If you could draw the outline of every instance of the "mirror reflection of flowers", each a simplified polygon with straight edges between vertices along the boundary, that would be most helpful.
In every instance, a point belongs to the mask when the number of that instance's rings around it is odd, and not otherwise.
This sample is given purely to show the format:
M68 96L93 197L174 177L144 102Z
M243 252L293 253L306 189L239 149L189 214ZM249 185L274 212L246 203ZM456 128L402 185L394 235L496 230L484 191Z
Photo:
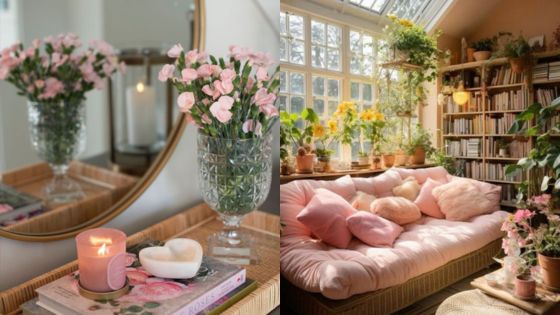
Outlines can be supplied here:
M362 111L359 115L360 123L360 127L362 128L364 137L370 141L373 152L376 155L380 153L381 148L380 148L383 137L383 129L385 126L385 118L383 114L373 109L369 109Z
M357 112L355 104L352 102L346 101L342 101L338 106L336 110L333 115L336 118L340 120L342 128L339 132L339 137L340 141L344 144L352 144L354 134L357 121Z
M254 52L249 49L236 46L230 46L228 59L220 58L195 50L185 52L179 43L168 50L168 56L176 59L174 64L165 65L159 73L159 80L164 82L170 80L180 93L177 100L179 107L186 115L188 121L197 125L202 133L208 136L235 139L249 138L266 134L277 119L279 113L275 105L276 93L280 83L277 77L278 67L273 74L269 74L269 68L273 63L269 53Z

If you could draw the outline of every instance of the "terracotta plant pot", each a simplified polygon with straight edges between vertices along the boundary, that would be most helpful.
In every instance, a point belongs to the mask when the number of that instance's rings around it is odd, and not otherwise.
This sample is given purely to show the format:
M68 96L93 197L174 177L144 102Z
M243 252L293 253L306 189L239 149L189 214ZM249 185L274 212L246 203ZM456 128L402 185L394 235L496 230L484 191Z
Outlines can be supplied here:
M381 167L381 157L379 156L375 156L375 155L371 157L371 161L372 161L370 169L374 170L382 168Z
M476 61L482 61L490 59L491 55L491 52L489 51L477 51L473 53L473 56Z
M467 62L473 62L475 60L474 57L475 49L473 48L467 48Z
M296 161L297 173L313 173L313 163L315 158L315 154L307 154L305 155L300 155L296 156Z
M413 155L412 156L412 164L417 165L422 165L425 163L426 153L425 149L422 147L416 147Z
M394 165L397 166L402 166L406 165L409 159L409 156L403 152L398 152L395 154L395 158Z
M282 162L284 163L281 163L281 175L289 175L291 174L291 170L289 165L290 164Z
M549 289L560 293L560 257L551 257L543 255L539 253L538 256L538 262L541 267L541 271L543 278L544 285Z
M515 278L514 283L514 293L518 298L525 299L529 299L535 297L536 287L536 281L529 275L520 275Z
M383 154L382 157L383 166L386 168L389 168L393 166L395 161L395 155L391 154Z
M367 156L358 156L358 165L362 166L370 164L369 163L369 157Z
M331 164L330 161L330 156L318 156L317 159L317 163L315 169L319 172L325 173L327 172L331 172L332 170Z
M522 57L520 58L509 58L510 66L512 70L512 72L517 73L521 73L525 70L526 59Z

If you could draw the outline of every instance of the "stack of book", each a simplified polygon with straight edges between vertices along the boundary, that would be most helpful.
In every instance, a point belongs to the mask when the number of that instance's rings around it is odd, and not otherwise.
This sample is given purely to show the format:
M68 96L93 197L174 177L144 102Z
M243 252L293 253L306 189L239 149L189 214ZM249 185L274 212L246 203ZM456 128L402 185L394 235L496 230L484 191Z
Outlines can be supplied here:
M480 138L469 138L471 139L467 139L467 157L478 157L480 156L480 152L481 140Z
M547 63L542 63L534 66L532 76L533 74L533 81L546 80L548 77L549 68L549 64Z
M127 273L134 272L144 274L148 277L128 277L133 280L132 287L129 293L115 300L102 301L92 300L82 297L78 292L77 285L79 274L70 274L48 284L36 290L38 297L36 304L24 305L24 314L36 315L51 314L75 315L82 314L102 315L107 314L179 314L184 315L207 314L220 314L228 307L240 300L256 288L256 281L246 279L246 270L209 257L205 257L197 275L191 279L182 280L160 279L147 274L145 270L136 268L127 268Z
M557 62L550 62L549 65L548 79L551 80L560 79L560 61L555 61Z
M445 146L446 150L446 154L450 156L461 157L480 157L480 138L469 138L471 139L450 140L446 140Z
M528 91L524 89L519 89L521 90L503 92L492 95L490 99L489 107L489 111L515 110L522 110L527 107Z
M42 200L25 193L19 191L9 186L0 183L0 226L8 226L34 215L35 215L43 211L43 205Z

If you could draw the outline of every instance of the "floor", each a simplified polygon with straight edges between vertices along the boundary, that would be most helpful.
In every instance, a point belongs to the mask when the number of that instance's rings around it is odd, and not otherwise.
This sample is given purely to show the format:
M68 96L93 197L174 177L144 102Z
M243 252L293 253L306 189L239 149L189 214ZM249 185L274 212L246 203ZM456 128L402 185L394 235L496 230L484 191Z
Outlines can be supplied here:
M394 314L395 315L432 315L436 313L437 309L442 302L450 296L462 291L471 290L473 289L470 283L474 279L484 275L499 268L499 264L495 264L456 283L455 283L436 293ZM294 315L293 314L286 305L281 305L281 309L280 314L283 315Z

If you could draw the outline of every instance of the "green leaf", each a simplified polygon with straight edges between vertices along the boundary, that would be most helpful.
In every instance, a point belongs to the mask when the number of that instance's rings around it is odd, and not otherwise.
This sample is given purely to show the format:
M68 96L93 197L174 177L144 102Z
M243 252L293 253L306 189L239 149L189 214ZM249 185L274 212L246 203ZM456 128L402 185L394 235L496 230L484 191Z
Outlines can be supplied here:
M161 306L161 304L157 302L153 302L153 301L151 302L146 302L143 306L146 308L150 309L157 308L157 307Z
M557 169L560 165L560 154L558 155L557 156L553 164L553 168Z
M541 184L541 191L546 191L548 187L548 184L550 180L550 177L548 176L544 176L544 177Z
M554 187L556 190L560 190L560 178L556 180Z
M516 164L509 164L511 165L507 165L505 169L505 174L509 176L510 175L515 175L519 173L523 168L523 166Z

